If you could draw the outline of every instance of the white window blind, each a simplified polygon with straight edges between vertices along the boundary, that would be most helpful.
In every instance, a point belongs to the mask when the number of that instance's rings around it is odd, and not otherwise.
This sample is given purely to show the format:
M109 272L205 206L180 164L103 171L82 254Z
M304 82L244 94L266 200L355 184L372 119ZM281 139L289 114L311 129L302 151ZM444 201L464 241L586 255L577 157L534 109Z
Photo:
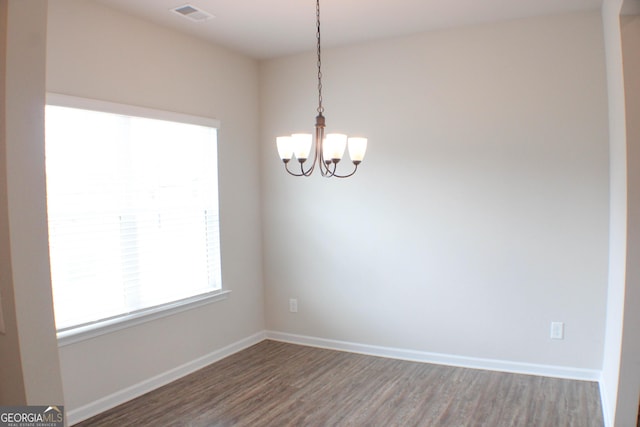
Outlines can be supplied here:
M57 329L61 331L205 294L221 289L217 178L217 129L213 127L52 105L46 105L46 166L49 236L52 283Z

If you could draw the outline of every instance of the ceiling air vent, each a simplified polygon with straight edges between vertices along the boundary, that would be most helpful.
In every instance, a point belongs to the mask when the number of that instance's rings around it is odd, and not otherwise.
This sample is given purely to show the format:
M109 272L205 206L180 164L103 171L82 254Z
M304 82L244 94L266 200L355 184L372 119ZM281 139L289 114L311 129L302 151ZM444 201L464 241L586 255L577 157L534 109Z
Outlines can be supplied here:
M207 21L215 16L195 7L194 5L186 4L170 10L192 21L196 22L200 22Z

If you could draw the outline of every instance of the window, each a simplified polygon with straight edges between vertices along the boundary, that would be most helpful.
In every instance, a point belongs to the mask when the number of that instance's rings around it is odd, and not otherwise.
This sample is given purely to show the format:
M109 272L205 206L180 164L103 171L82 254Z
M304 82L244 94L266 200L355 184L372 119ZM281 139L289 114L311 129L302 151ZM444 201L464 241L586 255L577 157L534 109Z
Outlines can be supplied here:
M46 168L50 258L56 323L59 332L134 315L165 306L214 295L221 287L217 176L217 122L207 119L75 98L51 95L46 106Z

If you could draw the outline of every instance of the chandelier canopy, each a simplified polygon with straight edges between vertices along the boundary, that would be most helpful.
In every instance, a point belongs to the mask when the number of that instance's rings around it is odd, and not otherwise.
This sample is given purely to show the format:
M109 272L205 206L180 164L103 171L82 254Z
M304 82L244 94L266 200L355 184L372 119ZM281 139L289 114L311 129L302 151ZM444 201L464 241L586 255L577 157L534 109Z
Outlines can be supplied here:
M367 138L359 137L349 137L343 134L331 133L325 135L325 122L322 92L322 76L320 18L320 0L316 0L316 24L317 52L318 104L315 128L315 146L312 163L305 170L305 163L309 157L313 143L313 134L298 133L287 136L281 136L276 139L278 153L284 164L286 171L293 176L311 176L317 165L323 177L347 178L355 174L366 153L367 143ZM336 174L337 164L342 158L347 147L354 166L353 170L345 175ZM289 170L289 163L294 156L300 164L300 173Z

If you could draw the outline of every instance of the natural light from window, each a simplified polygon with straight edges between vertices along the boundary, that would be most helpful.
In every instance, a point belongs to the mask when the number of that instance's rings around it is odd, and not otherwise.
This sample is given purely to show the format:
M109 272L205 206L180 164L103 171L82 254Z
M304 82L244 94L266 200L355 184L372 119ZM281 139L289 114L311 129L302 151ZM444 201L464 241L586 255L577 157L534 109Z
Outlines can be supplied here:
M56 323L59 331L128 314L220 290L221 280L218 207L217 158L217 129L213 127L52 105L46 105L46 170L51 271Z

